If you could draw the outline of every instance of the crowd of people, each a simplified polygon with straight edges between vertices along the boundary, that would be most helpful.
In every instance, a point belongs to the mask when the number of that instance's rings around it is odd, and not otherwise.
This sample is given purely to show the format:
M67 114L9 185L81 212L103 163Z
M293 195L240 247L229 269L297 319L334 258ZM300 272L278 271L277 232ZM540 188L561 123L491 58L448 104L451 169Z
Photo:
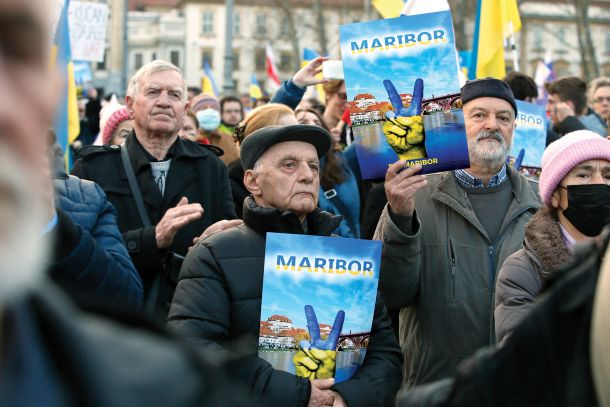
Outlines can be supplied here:
M102 102L94 90L81 103L81 135L71 146L77 159L69 173L51 127L61 84L47 62L48 13L38 0L0 0L0 89L4 97L0 103L0 351L0 405L82 405L339 406L610 405L610 309L610 264L605 257L610 236L604 228L610 220L610 78L598 78L588 85L577 77L559 78L547 84L549 125L541 169L533 176L507 162L516 126L517 100L534 101L539 93L530 77L513 71L503 80L487 78L466 82L461 91L470 168L421 176L421 165L407 166L401 160L389 166L384 179L362 180L346 112L347 98L344 81L319 78L324 57L315 58L281 86L271 99L255 101L229 95L219 98L188 87L180 69L160 59L144 65L129 81L123 105L114 97ZM266 236L268 232L380 240L382 247L381 274L365 361L349 380L299 377L276 369L257 355ZM308 87L322 85L325 100L305 96Z

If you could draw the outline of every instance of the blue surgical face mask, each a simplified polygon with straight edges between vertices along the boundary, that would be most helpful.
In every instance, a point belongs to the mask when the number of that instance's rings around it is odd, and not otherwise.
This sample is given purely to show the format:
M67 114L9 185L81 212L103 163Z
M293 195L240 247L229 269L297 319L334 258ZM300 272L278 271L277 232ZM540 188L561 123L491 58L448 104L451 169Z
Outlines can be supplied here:
M220 114L217 110L210 108L199 111L195 113L198 121L198 123L200 128L206 131L211 131L215 130L219 127L221 120Z

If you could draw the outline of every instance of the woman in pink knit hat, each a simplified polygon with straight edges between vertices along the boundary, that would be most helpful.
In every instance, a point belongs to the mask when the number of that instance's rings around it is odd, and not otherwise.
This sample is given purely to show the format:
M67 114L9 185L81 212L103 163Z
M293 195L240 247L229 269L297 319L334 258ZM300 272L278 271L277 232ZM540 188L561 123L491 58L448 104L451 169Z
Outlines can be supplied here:
M100 113L100 134L98 139L100 139L100 144L119 145L124 143L126 137L133 130L133 121L130 117L126 107L124 105L116 104L110 104L105 106Z
M600 234L602 229L610 220L610 141L589 130L581 130L567 134L547 147L543 155L539 189L543 206L526 225L524 247L506 259L499 272L496 284L495 309L495 328L497 341L500 342L510 334L516 326L531 309L535 298L553 271L571 261L573 257L573 248L576 243L589 240Z

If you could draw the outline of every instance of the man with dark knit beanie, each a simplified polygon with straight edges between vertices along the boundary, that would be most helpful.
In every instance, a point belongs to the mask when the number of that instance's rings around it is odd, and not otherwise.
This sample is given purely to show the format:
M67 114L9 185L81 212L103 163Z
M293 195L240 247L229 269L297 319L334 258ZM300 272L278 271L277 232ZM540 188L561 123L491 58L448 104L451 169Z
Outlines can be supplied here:
M384 257L379 286L389 309L401 309L399 332L404 358L404 379L407 386L434 381L451 375L459 363L480 348L494 343L493 300L497 270L507 256L520 249L524 236L524 226L540 205L536 187L505 164L513 137L517 108L512 91L504 82L489 77L466 83L461 90L471 168L426 176L417 174L421 166L407 167L400 161L390 166L386 175L385 186L388 203L377 226L375 236L384 243Z

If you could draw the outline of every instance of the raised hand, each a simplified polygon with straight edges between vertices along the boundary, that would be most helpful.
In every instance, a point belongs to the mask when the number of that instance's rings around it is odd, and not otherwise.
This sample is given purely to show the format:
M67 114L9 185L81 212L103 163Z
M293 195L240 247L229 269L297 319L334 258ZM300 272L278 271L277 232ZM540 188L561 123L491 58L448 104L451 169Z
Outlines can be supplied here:
M411 160L427 157L424 144L425 138L421 108L424 83L422 79L418 78L415 82L410 107L405 109L400 96L392 82L388 79L382 81L387 92L394 111L390 111L386 112L386 121L383 126L383 131L389 144L397 154L401 160Z
M315 312L311 304L304 307L311 342L304 340L300 341L299 346L299 350L293 359L297 376L313 379L325 379L334 377L336 365L336 350L337 344L343 325L346 313L342 310L338 311L330 333L326 339L321 339L319 326Z
M155 228L155 235L158 248L169 248L177 232L189 223L202 217L204 210L202 206L199 203L189 204L187 198L183 197L174 208L168 209Z

